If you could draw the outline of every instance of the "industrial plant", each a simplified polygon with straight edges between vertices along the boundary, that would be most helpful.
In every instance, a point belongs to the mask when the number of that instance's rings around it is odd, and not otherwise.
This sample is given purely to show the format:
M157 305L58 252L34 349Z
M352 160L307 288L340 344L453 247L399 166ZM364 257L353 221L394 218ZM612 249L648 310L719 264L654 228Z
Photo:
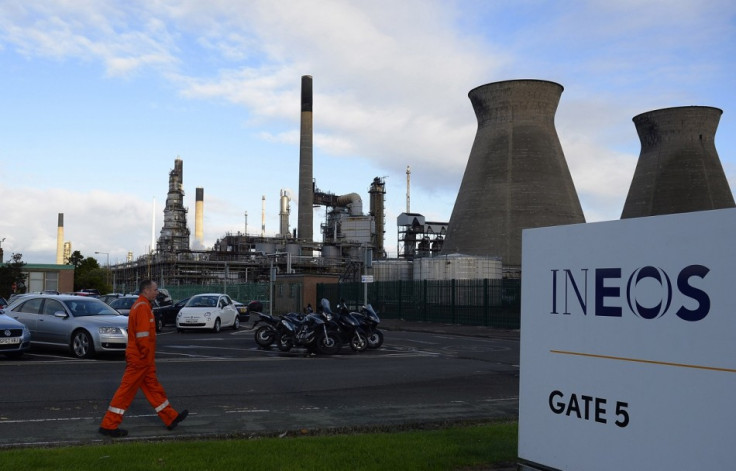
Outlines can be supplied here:
M413 280L465 280L519 278L521 270L521 237L523 229L586 222L553 121L564 88L557 83L540 80L510 80L483 85L468 92L479 125L449 222L427 221L421 213L411 212L409 204L410 170L407 166L407 209L397 217L397 258L388 260L385 248L385 179L378 176L367 182L367 209L359 192L338 195L317 187L313 171L313 111L312 76L301 76L301 101L297 228L289 228L291 194L280 191L279 233L271 237L242 233L222 235L210 249L203 246L204 188L196 188L193 244L189 242L188 209L184 205L184 162L178 157L170 174L163 224L152 252L111 267L117 287L130 290L143 278L153 278L163 286L273 281L277 276L303 276L326 277L338 282L359 282L366 274L376 281ZM632 118L643 146L621 218L627 218L734 207L734 200L715 148L714 137L721 109L693 106L650 111ZM325 207L326 218L320 224L322 240L313 240L315 206ZM63 215L59 214L58 264L71 249L63 244Z

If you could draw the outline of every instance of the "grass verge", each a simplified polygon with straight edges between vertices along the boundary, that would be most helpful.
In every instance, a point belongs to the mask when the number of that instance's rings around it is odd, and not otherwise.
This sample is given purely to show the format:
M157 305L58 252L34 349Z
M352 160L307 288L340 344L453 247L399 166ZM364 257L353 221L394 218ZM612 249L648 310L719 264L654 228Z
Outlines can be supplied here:
M245 439L188 441L144 442L117 442L110 444L54 448L10 449L0 451L0 468L18 471L31 470L79 471L90 470L120 471L139 470L228 470L232 469L275 470L315 470L338 469L365 470L430 470L491 469L516 462L517 448L517 422L505 422L452 426L440 429L347 434Z

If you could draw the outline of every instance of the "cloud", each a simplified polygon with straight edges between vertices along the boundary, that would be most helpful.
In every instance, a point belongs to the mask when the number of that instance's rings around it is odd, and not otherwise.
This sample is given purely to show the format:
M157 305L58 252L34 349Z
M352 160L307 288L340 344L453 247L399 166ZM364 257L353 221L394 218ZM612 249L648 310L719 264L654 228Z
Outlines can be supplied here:
M387 215L403 211L405 166L412 166L412 210L427 213L432 220L448 219L476 131L476 120L466 93L471 89L492 81L522 78L555 80L565 87L556 120L558 133L588 221L619 217L640 148L631 117L650 109L687 104L703 104L722 107L734 103L733 92L722 85L733 76L732 56L734 4L719 0L678 1L490 2L481 0L445 1L313 1L309 2L168 0L117 2L39 0L0 3L0 51L35 59L98 65L108 82L154 81L178 95L180 108L210 105L234 116L256 139L236 143L248 147L247 153L265 156L258 164L263 174L282 172L287 159L278 154L286 148L297 149L299 138L300 77L306 73L314 77L314 154L345 176L319 175L324 183L352 185L366 173L391 177ZM89 214L102 221L113 220L123 196L110 192L35 193L31 188L12 188L30 193L35 210L27 225L36 231L35 220L42 221L47 234L57 212L69 212L70 232L78 214ZM242 197L207 191L207 242L240 226ZM150 244L150 203L132 198L125 217L137 222L131 233L137 253ZM718 134L719 151L732 184L735 177L730 153L736 145L733 121L727 111ZM172 136L158 146L199 145L197 156L202 161L219 136ZM91 251L104 244L126 252L124 236L95 237L95 226L85 226L85 244ZM274 199L276 180L264 177L250 183L248 191ZM69 209L46 208L43 201L69 202ZM37 243L55 251L54 233ZM251 228L260 227L260 212L251 215ZM277 216L268 215L267 227L277 228ZM196 168L201 174L208 169L204 163ZM0 187L7 197L13 193L6 187Z

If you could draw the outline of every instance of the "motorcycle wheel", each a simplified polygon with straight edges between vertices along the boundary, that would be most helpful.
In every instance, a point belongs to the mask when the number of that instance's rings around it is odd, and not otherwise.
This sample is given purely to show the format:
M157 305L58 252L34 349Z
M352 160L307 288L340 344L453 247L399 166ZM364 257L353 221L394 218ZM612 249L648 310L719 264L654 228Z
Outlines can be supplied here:
M323 354L332 355L338 353L342 346L342 342L339 337L337 333L333 332L327 332L327 335L321 336L317 339L317 347L319 352Z
M384 337L382 331L376 329L372 334L367 337L368 348L375 349L380 348L384 341Z
M283 352L287 352L291 350L293 346L293 340L291 336L287 335L282 335L276 339L277 346L279 350Z
M271 346L275 341L276 333L272 327L267 325L263 325L257 329L254 335L256 343L263 348L267 348Z
M361 334L356 332L350 340L350 346L353 351L357 352L361 352L365 351L368 347L368 342L365 336Z

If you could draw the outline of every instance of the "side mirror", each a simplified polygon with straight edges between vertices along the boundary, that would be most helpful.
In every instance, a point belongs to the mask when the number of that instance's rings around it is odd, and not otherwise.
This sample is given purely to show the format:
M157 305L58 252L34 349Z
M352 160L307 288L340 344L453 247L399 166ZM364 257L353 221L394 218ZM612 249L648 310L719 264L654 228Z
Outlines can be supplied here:
M57 311L54 313L54 317L62 318L66 318L69 317L67 313L64 311L63 311L59 310L61 311Z

